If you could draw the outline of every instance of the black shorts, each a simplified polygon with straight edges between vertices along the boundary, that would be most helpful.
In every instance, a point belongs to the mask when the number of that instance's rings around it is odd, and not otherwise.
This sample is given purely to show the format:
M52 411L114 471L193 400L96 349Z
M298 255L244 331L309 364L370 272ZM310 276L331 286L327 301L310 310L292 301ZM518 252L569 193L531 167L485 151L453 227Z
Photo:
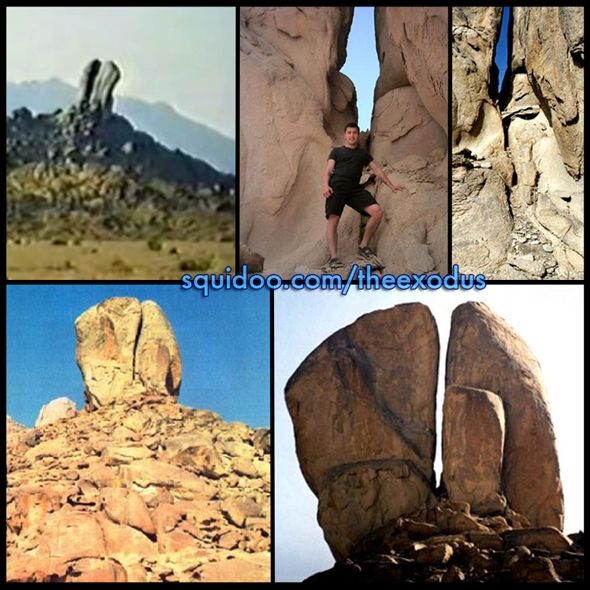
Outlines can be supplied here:
M341 216L345 205L347 205L359 212L361 215L368 216L364 209L369 206L377 203L374 197L367 191L357 184L337 182L338 181L329 183L334 192L331 196L325 199L325 215L327 219L331 215L336 215Z

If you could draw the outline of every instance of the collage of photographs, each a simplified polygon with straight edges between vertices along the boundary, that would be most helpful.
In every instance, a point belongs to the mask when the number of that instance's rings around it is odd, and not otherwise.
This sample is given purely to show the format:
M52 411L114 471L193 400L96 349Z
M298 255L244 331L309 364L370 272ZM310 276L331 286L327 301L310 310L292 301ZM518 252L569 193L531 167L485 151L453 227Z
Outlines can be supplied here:
M252 7L235 5L214 7L6 7L6 582L250 582L259 583L584 582L584 7Z

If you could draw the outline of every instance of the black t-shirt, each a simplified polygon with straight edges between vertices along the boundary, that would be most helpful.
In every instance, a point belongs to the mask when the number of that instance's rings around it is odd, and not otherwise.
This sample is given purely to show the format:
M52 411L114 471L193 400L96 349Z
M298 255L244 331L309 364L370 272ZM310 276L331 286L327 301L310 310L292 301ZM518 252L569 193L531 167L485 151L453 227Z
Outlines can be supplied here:
M353 149L343 146L332 148L328 159L334 159L335 165L333 175L333 180L346 180L354 183L359 184L363 168L371 162L373 158L367 151L359 147Z

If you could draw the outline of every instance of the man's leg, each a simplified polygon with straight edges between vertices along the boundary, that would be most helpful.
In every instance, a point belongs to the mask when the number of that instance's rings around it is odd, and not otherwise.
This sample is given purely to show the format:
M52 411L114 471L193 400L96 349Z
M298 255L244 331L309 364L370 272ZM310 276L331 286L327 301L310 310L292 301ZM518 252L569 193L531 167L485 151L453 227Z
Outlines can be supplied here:
M383 211L380 205L376 204L372 204L363 209L364 211L369 214L370 217L366 224L364 234L359 247L363 248L367 247L372 236L373 236L379 225L383 216Z
M327 222L327 226L326 233L327 237L328 247L330 251L330 258L337 258L337 227L339 222L340 216L333 214L328 216Z

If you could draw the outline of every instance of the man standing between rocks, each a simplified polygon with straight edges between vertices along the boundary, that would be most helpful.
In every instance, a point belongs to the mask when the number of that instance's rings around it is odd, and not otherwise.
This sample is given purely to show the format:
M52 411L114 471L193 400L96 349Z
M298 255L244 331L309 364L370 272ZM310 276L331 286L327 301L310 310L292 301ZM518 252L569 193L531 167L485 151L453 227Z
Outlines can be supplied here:
M328 270L335 270L344 266L337 256L337 227L345 204L351 207L362 215L370 217L366 224L363 236L358 252L359 256L368 260L374 255L367 245L380 224L383 214L383 210L372 195L360 185L362 170L366 165L394 192L405 189L403 185L394 185L383 171L378 167L369 153L358 145L360 129L356 123L348 123L344 130L345 146L333 148L329 155L323 183L323 195L325 199L325 213L327 220L327 240L330 253L330 259L326 266Z

